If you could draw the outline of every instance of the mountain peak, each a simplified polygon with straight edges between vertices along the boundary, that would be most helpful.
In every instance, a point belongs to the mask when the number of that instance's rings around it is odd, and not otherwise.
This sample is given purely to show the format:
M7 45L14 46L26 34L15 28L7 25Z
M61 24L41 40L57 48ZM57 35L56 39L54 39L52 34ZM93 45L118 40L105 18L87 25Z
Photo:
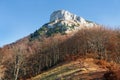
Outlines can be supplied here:
M51 35L59 33L62 34L74 33L73 34L77 32L79 30L83 28L90 28L96 25L96 24L90 21L86 20L85 19L74 14L68 11L64 10L58 10L56 11L55 11L51 14L50 19L50 21L42 26L41 28L34 33L33 33L31 37L38 36L36 37L41 37L43 35L51 36Z
M70 12L66 10L56 10L58 11L54 11L51 15L50 18L50 22L58 20L62 20L73 21L77 21L81 23L86 23L85 19L83 19L83 18L71 13L72 12Z

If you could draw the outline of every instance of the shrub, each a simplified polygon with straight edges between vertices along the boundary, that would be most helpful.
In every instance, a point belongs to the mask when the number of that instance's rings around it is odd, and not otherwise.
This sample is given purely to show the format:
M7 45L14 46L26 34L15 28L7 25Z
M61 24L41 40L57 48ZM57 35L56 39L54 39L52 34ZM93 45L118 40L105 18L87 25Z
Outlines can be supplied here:
M108 72L104 74L103 78L106 80L120 80L120 70L115 71L113 70L109 71Z

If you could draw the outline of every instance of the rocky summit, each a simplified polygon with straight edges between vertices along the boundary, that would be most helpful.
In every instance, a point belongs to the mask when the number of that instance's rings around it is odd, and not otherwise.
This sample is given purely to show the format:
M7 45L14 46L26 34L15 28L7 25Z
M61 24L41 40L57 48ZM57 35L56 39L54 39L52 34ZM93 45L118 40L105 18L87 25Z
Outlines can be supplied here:
M96 25L97 24L91 21L85 20L85 19L74 14L68 11L64 10L56 10L58 11L54 11L50 16L50 22L49 22L45 24L38 30L37 31L36 33L35 31L35 35L33 33L32 36L36 36L37 34L37 36L41 35L45 35L50 36L57 33L63 34L67 34L72 32L72 33L76 32L81 29L86 28L90 28Z
M83 18L69 12L64 10L57 10L59 11L55 11L51 14L50 18L50 22L53 21L59 20L63 20L72 21L70 20L74 21L77 21L81 23L81 24L85 24L86 22L84 18L83 20Z

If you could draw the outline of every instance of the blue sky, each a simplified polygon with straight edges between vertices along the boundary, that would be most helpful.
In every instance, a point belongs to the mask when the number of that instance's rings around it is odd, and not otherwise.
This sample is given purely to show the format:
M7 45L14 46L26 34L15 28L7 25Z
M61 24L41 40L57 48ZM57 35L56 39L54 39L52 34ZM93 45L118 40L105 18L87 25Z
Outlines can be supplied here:
M2 46L6 44L8 44L26 36L35 31L35 30L40 28L44 23L49 22L49 19L50 15L53 11L62 9L67 10L80 16L84 18L101 24L114 27L119 27L120 23L120 0L0 0L0 46Z

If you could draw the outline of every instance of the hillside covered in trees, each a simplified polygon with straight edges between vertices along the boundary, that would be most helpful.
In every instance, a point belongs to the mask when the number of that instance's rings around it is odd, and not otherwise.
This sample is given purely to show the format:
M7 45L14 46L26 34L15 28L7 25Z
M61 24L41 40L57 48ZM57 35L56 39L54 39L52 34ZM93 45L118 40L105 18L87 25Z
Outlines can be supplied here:
M0 48L0 78L4 80L23 80L30 79L30 78L42 73L47 70L64 63L65 65L65 62L74 61L81 58L81 59L85 59L90 58L101 61L98 65L100 64L103 66L105 65L108 70L109 71L113 70L116 74L118 70L119 72L120 56L120 30L118 29L115 30L106 28L104 27L91 22L86 21L79 17L78 17L71 21L66 20L67 18L64 20L54 21L53 22L54 18L52 18L52 22L46 24L42 27L26 37L17 41L17 42L7 45L2 48ZM106 64L102 63L102 61L107 63L117 64L117 66L113 68L113 66L106 66ZM104 78L108 78L110 72L106 73L107 77ZM115 74L117 75L113 74L117 77L119 75ZM57 15L57 12L53 13ZM110 78L113 80L115 79ZM110 79L105 79L108 80Z

